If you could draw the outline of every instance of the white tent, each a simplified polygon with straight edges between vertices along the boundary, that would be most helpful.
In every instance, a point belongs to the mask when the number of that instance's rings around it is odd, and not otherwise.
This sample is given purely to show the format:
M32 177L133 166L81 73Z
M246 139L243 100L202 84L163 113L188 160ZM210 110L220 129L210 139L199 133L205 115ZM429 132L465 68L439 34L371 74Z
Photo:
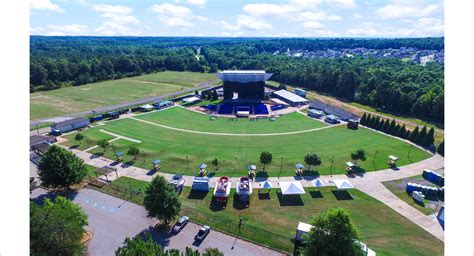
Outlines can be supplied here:
M200 100L200 98L196 96L193 96L185 98L182 100L186 103L192 103Z
M315 180L311 180L311 184L315 187L322 187L324 186L324 182L322 180L318 179L313 179Z
M279 182L281 189L283 195L291 195L304 194L306 193L300 181L291 181L287 182Z
M347 166L352 168L353 166L354 168L355 164L351 162L346 162L346 164Z
M340 190L352 189L355 187L347 180L343 179L339 180L340 179L334 179L333 181L339 191Z

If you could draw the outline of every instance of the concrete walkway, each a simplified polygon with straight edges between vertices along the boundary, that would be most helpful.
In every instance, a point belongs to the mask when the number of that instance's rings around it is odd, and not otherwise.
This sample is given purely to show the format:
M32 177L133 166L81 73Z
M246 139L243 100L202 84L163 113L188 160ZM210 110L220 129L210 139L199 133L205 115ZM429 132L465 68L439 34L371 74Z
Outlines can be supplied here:
M432 157L416 163L400 167L396 170L392 169L387 169L373 172L369 172L362 175L349 176L344 174L340 174L331 176L327 175L320 176L319 179L323 180L328 186L334 186L332 179L347 179L353 184L355 188L377 199L422 228L440 240L444 242L444 231L434 215L427 216L400 199L388 190L381 182L401 179L422 174L424 169L429 169L436 170L444 167L444 158L438 155ZM109 159L95 156L89 153L72 149L74 153L88 164L99 168L107 165L117 168L118 177L113 173L108 175L108 180L114 180L119 177L123 176L145 181L151 181L158 173L168 179L172 178L172 174L156 172L120 163L116 163ZM259 188L259 182L267 180L272 184L274 188L279 188L279 181L292 181L296 180L300 181L304 187L312 187L311 180L318 177L293 177L279 177L257 178L253 184L253 188ZM186 180L185 186L191 186L194 176L183 176ZM232 187L236 187L240 177L231 177ZM219 177L212 177L210 181L211 188L218 181Z

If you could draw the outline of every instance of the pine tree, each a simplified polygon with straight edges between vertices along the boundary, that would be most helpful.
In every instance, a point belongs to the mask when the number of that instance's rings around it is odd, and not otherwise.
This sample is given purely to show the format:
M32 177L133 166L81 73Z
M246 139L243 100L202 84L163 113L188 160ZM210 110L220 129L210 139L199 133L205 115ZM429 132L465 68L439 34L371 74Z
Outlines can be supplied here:
M366 123L367 117L365 111L359 122L361 125L366 125Z
M383 123L380 130L381 131L385 133L387 132L388 124L388 120L384 120L382 121Z
M403 139L405 139L409 140L411 136L411 132L407 129L405 129L405 133L403 135Z
M410 134L409 140L415 143L417 142L415 142L418 136L419 132L419 130L418 125Z
M406 132L406 128L405 123L398 131L396 135L397 137L404 138Z
M376 130L380 130L382 124L381 119L378 115L376 118L375 127Z
M444 156L444 140L443 140L438 147L437 151L438 153L439 154L443 156Z
M425 140L424 139L427 135L427 130L426 126L424 126L418 135L415 139L415 143L419 145L424 146L426 146L421 143Z
M394 136L398 136L399 131L401 130L401 126L398 124L397 123L394 129L393 134Z
M422 144L423 146L427 147L431 146L434 142L434 128L432 127L424 138L423 137Z
M395 130L396 123L394 119L393 118L389 125L388 130L388 134L389 134L393 135Z
M369 114L367 118L367 126L371 128L373 127L374 118L373 116Z

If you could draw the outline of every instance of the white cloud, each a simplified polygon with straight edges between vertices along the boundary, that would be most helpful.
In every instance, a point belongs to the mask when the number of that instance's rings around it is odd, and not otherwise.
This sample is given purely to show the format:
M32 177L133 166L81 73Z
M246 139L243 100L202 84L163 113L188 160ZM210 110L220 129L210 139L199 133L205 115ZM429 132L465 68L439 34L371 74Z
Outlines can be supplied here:
M376 10L376 15L383 19L392 19L409 18L413 18L426 17L436 13L442 10L442 4L438 3L425 5L417 1L409 1L405 0L401 1L400 0L396 1L393 1L389 4L382 7Z
M192 12L189 8L182 6L172 4L168 3L163 3L165 4L156 4L154 5L149 9L153 12L160 14L164 14L174 16L184 16L192 14Z
M334 15L328 15L327 13L322 11L318 12L317 12L308 11L300 13L300 14L297 18L298 21L308 20L317 21L338 21L342 19L340 16Z
M47 11L51 11L60 13L64 13L65 11L58 5L54 3L53 3L49 0L30 0L30 10Z
M100 3L92 6L93 11L103 13L99 16L105 20L96 30L99 34L108 36L117 35L135 35L139 34L139 30L136 25L141 24L141 23L136 17L132 15L133 9L129 7L125 6L117 5L112 5Z
M86 35L88 34L88 30L86 25L74 24L70 24L68 25L48 25L46 28L41 26L34 27L30 27L30 34L38 35L59 36L64 36L66 35L71 36Z
M443 20L435 18L419 18L415 20L406 20L405 23L409 24L409 26L396 28L379 24L365 23L361 24L361 26L347 30L347 34L351 36L383 37L417 37L438 36L442 36L444 33L444 27Z
M355 19L362 19L363 17L363 15L356 13L351 15L353 16L352 17Z
M132 9L126 6L116 5L112 5L100 3L101 4L95 4L92 8L94 11L106 13L111 14L115 14L119 15L130 14L132 11Z
M262 3L260 4L248 4L243 7L243 10L250 15L255 16L277 16L286 15L292 12L298 11L298 10L295 6L284 4L286 5L284 5Z
M87 25L71 24L69 25L51 25L47 27L53 30L49 33L62 33L66 35L85 35L87 32Z
M150 7L150 12L151 11L157 14L157 19L166 25L170 26L181 27L185 27L185 28L194 26L196 21L204 21L208 19L202 16L194 15L190 9L184 6L176 5L168 3L163 4L155 4Z
M327 0L328 3L337 5L338 6L344 8L355 8L357 6L354 0Z
M200 6L204 6L205 5L207 1L205 0L188 0L187 2L192 5Z
M314 36L325 37L332 37L339 36L339 33L333 31L327 30L318 29L311 31L312 32Z
M320 23L316 21L307 21L303 23L303 27L306 29L318 29L323 27L324 26Z
M247 30L258 30L263 31L270 30L272 29L272 25L263 21L258 20L253 17L245 15L239 15L235 24L231 24L225 21L220 21L219 23L222 28L226 30L230 30L237 31L242 29Z

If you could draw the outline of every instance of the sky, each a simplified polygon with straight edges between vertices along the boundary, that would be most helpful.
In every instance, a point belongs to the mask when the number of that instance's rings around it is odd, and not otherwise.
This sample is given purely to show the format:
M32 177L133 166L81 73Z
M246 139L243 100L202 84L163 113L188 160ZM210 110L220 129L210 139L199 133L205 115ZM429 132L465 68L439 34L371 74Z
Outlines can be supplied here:
M75 36L79 35L102 36L197 36L230 37L423 37L444 35L444 10L443 1L433 0L289 0L280 1L260 0L251 1L229 0L169 0L165 1L111 0L30 0L30 35L66 35Z

